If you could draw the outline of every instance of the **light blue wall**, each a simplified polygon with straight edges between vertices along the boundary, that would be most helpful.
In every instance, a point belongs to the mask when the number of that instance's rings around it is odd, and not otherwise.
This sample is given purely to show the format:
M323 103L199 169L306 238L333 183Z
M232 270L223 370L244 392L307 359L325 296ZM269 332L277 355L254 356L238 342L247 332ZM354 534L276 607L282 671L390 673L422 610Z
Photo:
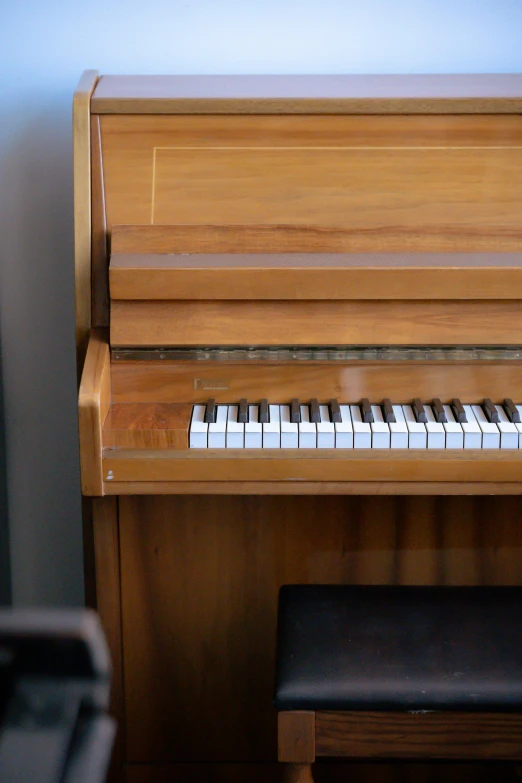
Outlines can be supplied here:
M0 332L3 363L13 597L16 604L79 604L83 597L74 359L71 127L71 96L82 69L95 68L104 73L382 73L522 72L522 0L313 0L263 0L199 0L0 0Z

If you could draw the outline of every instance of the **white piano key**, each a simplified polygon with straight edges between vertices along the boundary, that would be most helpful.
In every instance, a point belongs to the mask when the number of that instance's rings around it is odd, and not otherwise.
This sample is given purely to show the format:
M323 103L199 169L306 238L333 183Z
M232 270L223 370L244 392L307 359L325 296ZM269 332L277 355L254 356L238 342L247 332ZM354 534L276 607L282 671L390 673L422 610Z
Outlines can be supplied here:
M208 448L208 424L204 422L204 419L206 407L205 405L195 405L193 408L189 436L189 448Z
M238 422L238 416L239 406L235 405L230 405L228 408L227 427L226 432L226 448L244 448L244 424Z
M500 405L494 405L499 415L499 422L497 425L500 432L500 449L518 449L518 442L519 438L516 426L511 422L509 420L502 406Z
M461 424L455 420L455 418L450 405L443 405L444 412L446 413L447 421L443 424L446 434L446 449L462 449L464 446L464 432Z
M298 426L299 448L317 448L317 429L315 423L310 422L310 413L308 405L300 405L301 421Z
M342 421L334 424L335 430L335 448L353 448L353 428L349 405L340 405Z
M280 408L281 443L281 448L298 448L298 427L297 423L292 423L290 420L290 405L281 405Z
M335 448L335 430L333 422L330 421L330 415L328 405L320 405L319 408L321 419L321 421L317 423L317 448Z
M263 424L263 448L281 448L280 420L279 405L269 405L269 410L270 422Z
M482 449L482 431L476 419L471 405L462 405L466 414L467 419L467 423L462 422L462 427L464 435L464 449Z
M488 421L484 412L480 405L471 405L472 409L478 424L482 432L482 449L500 449L500 433L496 424Z
M396 420L395 422L390 422L389 425L391 436L391 449L408 449L409 435L403 411L401 405L392 405Z
M371 431L370 424L363 422L360 409L358 405L350 405L350 412L352 420L354 436L354 448L371 448Z
M427 432L424 423L418 422L416 421L411 405L403 405L402 408L409 435L409 449L427 449Z
M374 422L370 424L372 439L371 445L373 449L390 449L391 445L390 426L384 421L382 411L380 405L372 405L371 408L374 418Z
M244 426L245 428L245 448L262 448L262 426L259 420L259 406L255 405L248 406L249 420Z
M217 405L216 422L208 424L208 448L226 448L226 426L228 414L228 406L224 405Z
M427 436L427 445L428 449L445 449L446 434L443 424L436 421L433 411L430 405L425 404L424 407L426 414L427 421L425 425Z
M519 448L522 448L522 423L515 423L515 427L516 427L519 434ZM522 405L520 405L516 404L515 406L517 409L520 415L520 416L522 420Z

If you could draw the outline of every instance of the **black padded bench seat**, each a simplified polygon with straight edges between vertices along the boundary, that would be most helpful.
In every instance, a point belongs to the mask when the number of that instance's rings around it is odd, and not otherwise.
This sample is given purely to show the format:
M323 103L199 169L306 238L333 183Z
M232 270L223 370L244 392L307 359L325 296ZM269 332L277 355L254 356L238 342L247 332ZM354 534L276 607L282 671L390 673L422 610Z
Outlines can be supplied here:
M520 711L522 707L522 587L488 587L342 586L290 585L280 589L275 704L278 710L397 710Z

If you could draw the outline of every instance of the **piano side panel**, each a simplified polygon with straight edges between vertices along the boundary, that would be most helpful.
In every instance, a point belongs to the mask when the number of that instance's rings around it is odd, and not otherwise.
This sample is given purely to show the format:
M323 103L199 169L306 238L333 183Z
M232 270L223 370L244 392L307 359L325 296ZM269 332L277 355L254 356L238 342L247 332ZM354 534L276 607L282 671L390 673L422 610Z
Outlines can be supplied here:
M342 228L351 233L351 251L452 250L519 250L521 234L519 218L522 198L522 118L518 116L240 116L107 116L100 116L108 231L113 224L278 224Z
M522 577L522 531L519 499L502 497L269 497L136 496L120 498L121 571L127 758L131 763L226 762L268 762L276 759L276 722L271 700L278 586L285 583L521 584Z

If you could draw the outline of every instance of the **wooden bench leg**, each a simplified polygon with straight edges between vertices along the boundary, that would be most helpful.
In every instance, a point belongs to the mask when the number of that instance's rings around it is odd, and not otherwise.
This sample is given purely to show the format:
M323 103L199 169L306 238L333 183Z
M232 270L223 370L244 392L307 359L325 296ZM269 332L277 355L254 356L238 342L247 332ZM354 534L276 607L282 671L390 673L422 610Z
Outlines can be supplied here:
M278 717L278 755L279 761L284 763L283 778L284 783L313 783L312 768L312 763L315 759L315 713L306 711L293 711L289 712L279 712Z
M313 783L312 766L311 764L300 764L284 763L283 768L282 779L283 783Z

